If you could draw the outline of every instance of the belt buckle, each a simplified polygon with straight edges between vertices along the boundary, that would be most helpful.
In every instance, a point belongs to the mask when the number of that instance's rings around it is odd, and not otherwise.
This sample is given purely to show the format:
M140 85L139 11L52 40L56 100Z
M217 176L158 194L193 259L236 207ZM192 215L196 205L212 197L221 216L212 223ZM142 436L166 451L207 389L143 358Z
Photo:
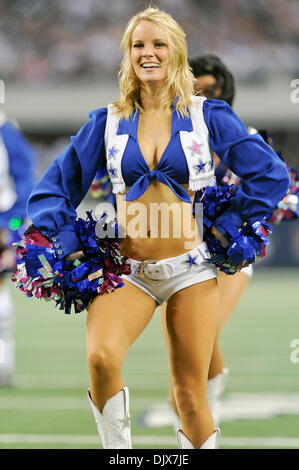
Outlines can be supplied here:
M144 271L145 267L149 264L156 264L157 262L157 260L153 259L150 259L143 261L140 266L140 270L139 275L141 278L147 282L152 283L159 282L159 280L149 278Z

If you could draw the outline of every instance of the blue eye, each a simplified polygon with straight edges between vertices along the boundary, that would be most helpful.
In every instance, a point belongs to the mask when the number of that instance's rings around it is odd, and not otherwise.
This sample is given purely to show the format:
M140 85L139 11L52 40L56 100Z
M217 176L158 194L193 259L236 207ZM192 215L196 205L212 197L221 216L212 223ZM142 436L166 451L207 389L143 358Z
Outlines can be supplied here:
M144 45L141 43L137 43L132 46L134 47L141 47Z
M158 47L162 47L165 46L165 43L159 42L154 44L156 45L154 46Z

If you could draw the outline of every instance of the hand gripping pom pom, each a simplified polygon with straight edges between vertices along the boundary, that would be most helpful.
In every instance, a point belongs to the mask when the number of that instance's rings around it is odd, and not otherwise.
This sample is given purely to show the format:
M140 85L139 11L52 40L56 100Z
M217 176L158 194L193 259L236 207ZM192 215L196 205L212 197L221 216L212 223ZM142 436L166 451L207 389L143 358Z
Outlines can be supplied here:
M128 259L120 255L120 246L117 238L111 239L100 239L96 234L96 222L89 211L87 213L87 220L77 219L74 225L74 230L82 246L85 257L79 260L71 261L63 259L58 259L57 253L49 239L33 226L26 231L22 240L14 244L17 256L17 268L12 278L18 288L29 297L42 298L46 300L55 300L57 307L69 314L73 305L75 314L85 309L96 295L111 292L124 285L120 274L130 274L131 270ZM115 229L118 229L115 222Z
M228 247L224 248L211 232L211 228L218 217L223 214L230 204L230 200L236 192L237 188L233 186L224 185L220 187L214 186L205 191L205 196L203 200L204 206L203 208L205 232L205 239L211 253L211 258L205 261L209 264L214 264L222 271L230 275L234 274L250 264L253 264L257 259L265 257L265 247L270 243L268 237L272 232L272 228L264 219L257 221L252 225L248 224L240 230L236 236L230 236L230 243ZM234 227L232 226L232 234Z

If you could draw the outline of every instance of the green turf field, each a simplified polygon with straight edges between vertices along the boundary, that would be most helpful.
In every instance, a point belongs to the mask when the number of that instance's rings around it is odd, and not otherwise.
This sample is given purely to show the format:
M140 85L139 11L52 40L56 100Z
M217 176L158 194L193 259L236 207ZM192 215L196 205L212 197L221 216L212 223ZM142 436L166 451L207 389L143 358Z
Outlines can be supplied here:
M243 299L222 335L222 344L230 374L225 398L229 417L221 424L221 448L299 448L299 362L291 363L291 341L299 337L299 270L268 270L256 273ZM44 301L28 299L12 287L16 308L16 329L17 363L16 386L12 388L0 388L0 448L99 448L99 441L93 417L86 399L88 380L85 346L85 313L68 316ZM155 428L145 428L138 425L137 418L146 407L166 399L168 384L168 362L162 337L158 314L128 354L124 371L125 383L130 389L133 448L177 448L175 436L171 427ZM250 416L244 417L244 411Z

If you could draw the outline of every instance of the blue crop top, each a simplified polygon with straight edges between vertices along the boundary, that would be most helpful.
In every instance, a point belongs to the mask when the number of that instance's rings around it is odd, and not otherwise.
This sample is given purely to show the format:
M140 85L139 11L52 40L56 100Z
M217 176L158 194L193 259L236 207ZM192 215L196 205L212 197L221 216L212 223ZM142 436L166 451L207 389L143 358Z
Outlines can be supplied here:
M179 118L173 107L171 127L171 137L155 169L151 170L143 156L138 143L137 137L139 117L139 110L129 120L121 119L119 123L117 134L129 134L129 138L121 163L122 174L125 184L130 188L125 197L126 200L136 200L145 192L151 180L154 178L170 187L178 198L187 202L191 202L189 195L184 190L180 185L189 182L189 174L186 159L180 142L179 133L182 130L193 131L192 124L190 119Z
M236 194L232 199L230 208L214 222L215 227L226 236L229 224L238 229L246 221L252 223L268 215L289 189L290 179L285 166L276 154L264 141L260 135L249 135L246 127L236 115L228 104L220 100L205 100L203 104L204 119L209 132L210 146L227 167L243 180ZM71 136L71 143L53 162L32 192L28 202L28 214L35 226L50 236L55 238L55 244L59 247L58 254L62 257L80 249L80 244L73 229L73 224L77 216L76 209L88 191L99 167L104 167L106 163L106 155L104 143L104 137L107 114L107 107L90 112L90 121L82 127L76 136ZM132 198L141 194L147 187L152 177L163 178L163 183L168 185L171 177L173 191L179 190L183 200L186 193L180 185L188 180L185 158L181 157L181 148L179 142L179 131L193 131L191 119L179 117L173 110L171 139L154 173L151 173L141 154L137 140L137 132L138 120L122 120L119 125L119 132L125 132L130 136L122 161L123 176L127 186L131 185Z
M119 122L118 134L129 132L130 137L122 161L122 172L126 185L127 186L131 186L136 182L138 178L150 171L149 167L142 154L138 144L137 137L139 111L138 109L135 120L132 123L131 127L126 125L126 121L123 119ZM163 171L169 178L173 179L180 184L188 183L188 169L186 161L179 137L179 129L176 129L175 123L178 118L177 114L173 113L172 117L171 132L171 137L159 161L157 167L152 171ZM190 129L192 131L192 125Z

